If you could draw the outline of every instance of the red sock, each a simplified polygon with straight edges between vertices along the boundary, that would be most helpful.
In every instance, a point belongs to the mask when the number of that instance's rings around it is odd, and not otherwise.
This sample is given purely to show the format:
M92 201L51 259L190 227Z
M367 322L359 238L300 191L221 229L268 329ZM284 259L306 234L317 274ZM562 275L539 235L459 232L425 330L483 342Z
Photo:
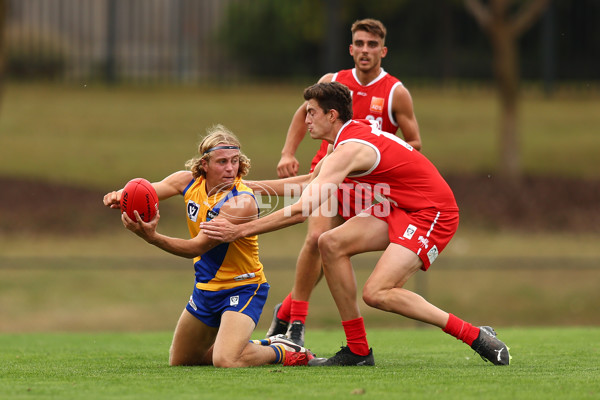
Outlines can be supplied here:
M306 301L292 300L291 305L290 322L301 321L304 325L308 314L309 302Z
M342 321L342 323L345 333L348 347L353 353L361 356L365 356L369 354L369 346L366 337L366 332L363 319L362 317L355 319L346 321Z
M291 307L292 303L291 292L290 292L283 301L281 306L278 311L277 315L277 319L278 318L285 321L290 321L290 317Z
M471 346L474 340L478 337L480 330L478 327L475 327L469 323L464 321L457 317L452 314L449 314L449 318L445 328L443 330L444 332L449 334L453 336L467 344Z

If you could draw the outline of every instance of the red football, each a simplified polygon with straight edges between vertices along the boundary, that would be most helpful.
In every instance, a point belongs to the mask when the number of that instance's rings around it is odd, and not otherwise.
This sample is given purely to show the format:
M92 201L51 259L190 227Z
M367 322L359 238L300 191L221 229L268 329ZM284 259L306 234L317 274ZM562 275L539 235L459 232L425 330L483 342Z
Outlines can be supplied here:
M133 210L137 210L141 218L145 222L149 222L154 218L158 209L158 204L159 202L157 194L151 183L147 180L142 178L135 178L128 182L123 189L121 195L120 206L121 212L126 212L129 217L135 221L136 218Z

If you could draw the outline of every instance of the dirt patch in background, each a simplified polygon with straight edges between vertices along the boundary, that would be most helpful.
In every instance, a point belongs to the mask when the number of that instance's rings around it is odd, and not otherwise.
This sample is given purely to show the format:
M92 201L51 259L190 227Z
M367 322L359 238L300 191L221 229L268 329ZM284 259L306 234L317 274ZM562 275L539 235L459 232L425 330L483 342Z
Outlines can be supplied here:
M0 177L0 186L2 190L0 197L0 233L6 234L15 233L58 234L70 234L74 235L89 234L108 229L114 222L109 223L106 212L102 203L102 199L105 193L85 188L50 183L39 181Z
M529 232L545 231L558 233L565 232L583 233L588 232L600 232L600 181L585 180L551 177L526 177L517 187L494 177L482 176L449 176L447 180L454 192L461 211L461 225L507 230L515 230Z
M545 177L525 178L522 184L515 187L493 177L483 176L462 176L454 175L445 177L454 191L461 211L461 225L471 227L532 232L544 231L563 232L600 232L600 181ZM105 192L79 187L5 177L0 177L0 234L22 233L87 235L114 229L114 219L107 217L107 211L101 202Z

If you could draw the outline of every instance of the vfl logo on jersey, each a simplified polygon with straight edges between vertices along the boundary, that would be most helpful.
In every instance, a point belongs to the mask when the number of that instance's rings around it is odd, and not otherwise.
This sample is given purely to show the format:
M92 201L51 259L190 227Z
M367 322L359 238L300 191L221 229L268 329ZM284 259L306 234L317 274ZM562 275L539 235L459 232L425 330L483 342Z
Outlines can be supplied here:
M430 264L432 264L435 260L439 254L439 252L436 246L434 245L427 253L427 254Z
M239 296L231 296L230 299L230 306L237 306L239 303Z
M206 216L206 220L207 222L218 216L218 212L212 211L214 210L209 209L207 212Z
M384 98L374 97L371 98L370 108L370 112L372 113L379 114L383 114L384 102Z
M411 240L413 236L417 229L417 227L411 224L410 223L403 235L404 238Z
M191 221L196 222L197 220L199 209L200 207L195 202L191 201L189 201L187 205L187 211L188 217Z

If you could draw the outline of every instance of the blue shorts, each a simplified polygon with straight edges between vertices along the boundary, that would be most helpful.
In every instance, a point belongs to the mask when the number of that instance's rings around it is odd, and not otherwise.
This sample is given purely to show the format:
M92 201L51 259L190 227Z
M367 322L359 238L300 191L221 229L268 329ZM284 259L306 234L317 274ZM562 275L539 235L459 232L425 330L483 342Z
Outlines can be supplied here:
M249 316L257 325L264 306L266 302L270 286L267 282L262 284L250 284L219 291L208 291L195 288L186 307L191 314L207 325L213 327L219 327L222 314L226 311L240 312Z

